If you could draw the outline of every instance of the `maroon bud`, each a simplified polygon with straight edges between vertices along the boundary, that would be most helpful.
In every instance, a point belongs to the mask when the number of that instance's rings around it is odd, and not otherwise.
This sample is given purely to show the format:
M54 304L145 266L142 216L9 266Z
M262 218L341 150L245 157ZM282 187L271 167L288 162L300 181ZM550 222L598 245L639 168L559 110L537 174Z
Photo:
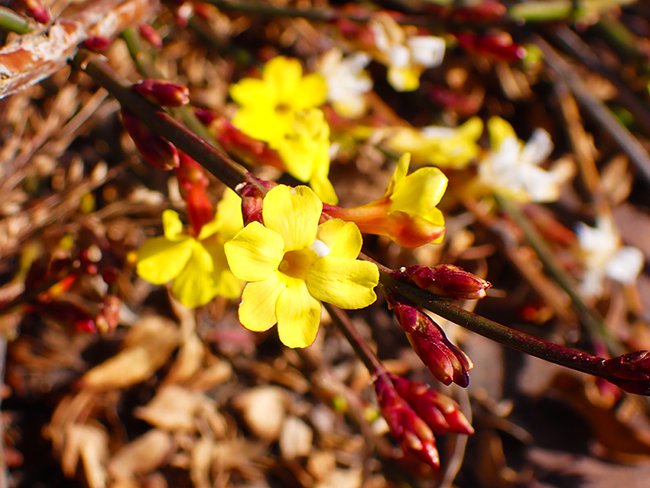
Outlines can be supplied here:
M148 24L141 24L138 26L138 30L141 37L152 46L156 48L161 48L163 44L160 36L156 30L152 26Z
M164 106L177 107L185 105L189 103L189 89L185 86L170 82L161 80L149 79L145 79L133 85L134 90L152 102Z
M110 45L112 41L110 38L102 36L94 36L86 39L83 43L84 47L92 51L97 52L103 52L107 50Z
M436 434L452 432L470 435L474 433L472 426L460 410L459 405L450 398L425 384L392 375L391 379L397 392L426 423Z
M455 299L480 299L486 296L486 290L491 287L490 283L463 269L457 266L449 264L444 264L431 267L415 265L401 268L392 274L396 278L409 280L419 287L434 294Z
M643 350L625 354L614 358L603 360L602 366L604 378L628 392L644 395L650 395L650 351Z
M263 224L263 218L262 214L263 206L263 200L265 193L263 190L268 190L275 186L275 183L255 178L254 176L249 174L249 178L254 178L257 184L249 183L245 183L237 190L242 199L242 210L244 225L246 225L251 222L256 221Z
M148 127L144 124L136 117L123 109L122 114L123 124L146 162L157 169L170 170L179 166L179 156L178 151L172 143L150 131Z
M513 42L511 38L506 34L502 33L483 35L478 35L471 33L458 33L454 34L457 39L460 46L472 53L490 57L498 61L514 62L523 59L526 54L524 47Z
M404 400L398 394L389 377L385 374L378 376L375 382L375 389L381 412L387 423L391 433L400 444L405 454L415 455L420 459L435 468L439 467L440 463L434 435L430 428Z
M206 126L210 126L216 119L217 121L218 116L215 112L209 109L205 108L199 108L194 108L194 113L196 117L200 120L202 124Z
M45 24L49 24L52 20L51 14L48 8L39 0L24 0L24 4L26 9L26 13L37 22Z
M467 355L447 339L442 329L431 318L416 307L404 301L388 295L387 300L415 352L438 380L447 386L453 382L465 388L469 383L469 372L472 368L473 364Z

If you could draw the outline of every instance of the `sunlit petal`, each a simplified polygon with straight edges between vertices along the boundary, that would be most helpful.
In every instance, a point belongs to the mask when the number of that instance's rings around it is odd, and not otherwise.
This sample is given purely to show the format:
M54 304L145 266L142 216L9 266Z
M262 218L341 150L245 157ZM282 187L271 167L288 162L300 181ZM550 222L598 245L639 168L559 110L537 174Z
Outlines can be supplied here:
M169 240L177 240L183 236L183 224L181 221L178 213L172 210L165 210L162 215L163 229L165 238Z
M281 295L277 304L278 332L280 340L288 347L306 347L312 344L317 334L320 321L321 309L321 304L311 296L304 282L296 279L293 284L285 289Z
M357 259L362 246L362 237L357 225L352 222L346 222L340 219L332 219L325 222L319 226L318 231L317 238L321 241L326 244L329 249L329 256L352 259Z
M279 234L265 227L258 222L252 222L243 229L231 240L224 244L225 252L229 266L235 276L246 281L260 281L269 277L277 268L283 257L284 242Z
M269 91L268 87L263 80L252 78L246 78L231 86L230 90L230 94L233 100L238 104L242 106L259 107L272 107L274 102L273 94Z
M173 281L172 290L173 295L182 303L188 307L197 307L207 303L217 295L217 287L213 278L213 263L209 253L197 242L193 241L191 256L184 269Z
M248 329L252 331L263 331L267 330L277 322L277 318L276 314L278 299L285 289L286 285L280 281L277 273L273 273L270 277L262 281L247 284L243 292L238 314L240 322Z
M279 234L284 241L284 251L301 249L309 247L316 237L317 228L322 209L322 202L311 189L305 186L290 187L285 185L278 185L270 190L264 198L263 211L263 218L265 226ZM239 274L233 269L236 275Z
M402 184L402 180L406 177L410 165L411 157L410 153L404 153L399 159L388 186L387 188L386 195L389 195L396 191L400 188Z
M358 309L368 306L377 299L374 291L379 279L379 273L376 265L370 262L327 256L315 262L307 279L307 286L312 296L318 299L345 309Z
M419 215L425 214L439 203L447 188L448 178L437 168L428 167L421 168L404 178L403 182L391 197L391 211L397 210Z
M159 285L164 284L170 281L180 274L190 258L192 251L192 239L189 237L179 241L171 241L164 237L159 237L146 240L137 252L137 272L139 276L151 283Z
M323 104L325 102L327 95L327 84L325 79L319 74L314 73L306 76L300 81L297 91L293 93L293 104L297 111L298 110L316 107Z

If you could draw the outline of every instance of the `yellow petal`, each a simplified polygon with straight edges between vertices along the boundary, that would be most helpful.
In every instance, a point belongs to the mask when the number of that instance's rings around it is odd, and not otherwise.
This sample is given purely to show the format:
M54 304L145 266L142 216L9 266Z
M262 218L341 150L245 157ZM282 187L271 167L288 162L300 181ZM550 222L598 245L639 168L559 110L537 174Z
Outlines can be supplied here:
M376 300L374 289L377 285L379 278L379 273L376 265L367 261L352 260L350 259L327 256L315 262L306 281L310 293L315 298L345 309L358 309L368 306Z
M230 87L230 94L233 100L238 104L245 107L273 107L274 103L275 94L267 85L263 80L252 78L245 78Z
M278 299L287 286L280 280L277 273L273 273L270 277L262 281L247 284L243 291L242 298L239 308L239 320L247 329L258 332L267 330L277 322L276 312Z
M290 131L293 123L293 112L289 112L279 113L273 110L262 109L254 107L243 107L236 112L232 120L233 125L250 137L267 142L271 144L283 138L286 133Z
M405 177L402 182L391 197L391 211L401 211L416 215L425 215L439 203L447 187L448 179L438 168L427 167L418 169L413 173Z
M490 144L492 149L497 150L505 140L511 137L517 139L515 131L507 121L499 117L491 117L488 121L487 125L490 138Z
M403 92L416 90L419 86L419 79L422 69L416 66L405 66L403 67L390 67L388 71L388 81L395 90Z
M237 278L247 281L260 281L266 279L275 272L283 257L284 243L280 235L257 222L252 222L243 229L231 240L225 243L224 247L229 267Z
M177 240L182 237L183 233L183 225L177 212L170 210L165 210L162 216L164 235L168 240Z
M230 189L226 188L219 203L217 205L214 219L204 225L201 229L198 239L202 240L207 238L218 232L223 241L230 239L243 228L243 221L241 209L241 197L236 193Z
M149 282L158 285L167 283L180 274L190 258L192 251L192 239L189 237L179 241L171 241L163 237L157 237L152 239L146 240L137 252L137 266L136 271L139 276Z
M299 60L278 56L269 61L265 66L263 72L263 78L268 87L273 90L276 104L283 104L294 108L293 100L296 96L299 88L302 77L302 68Z
M386 191L385 195L389 195L400 188L403 180L406 176L410 165L411 157L411 153L404 153L399 159Z
M312 344L317 334L320 321L321 309L321 304L311 296L303 280L293 280L292 285L287 287L281 294L277 304L278 330L279 338L286 346L294 348L299 347L306 347Z
M206 304L216 296L217 292L217 287L213 279L213 262L208 252L198 242L193 241L191 256L182 272L173 280L172 291L173 295L182 303L186 306L193 308Z
M352 259L357 259L362 246L362 236L356 224L352 222L347 222L340 219L332 219L325 222L318 227L317 238L326 244L329 249L328 256Z
M212 277L216 287L216 293L221 296L228 298L237 298L241 293L244 283L233 275L228 265L223 245L214 235L212 238L204 242L203 245L210 254L213 264L213 270Z
M319 198L324 202L335 206L338 202L338 197L333 186L327 177L314 176L310 181L310 186Z
M325 102L327 95L327 84L325 78L319 74L314 73L306 76L300 81L297 91L293 95L293 105L297 110L311 108L319 106Z
M284 251L303 249L310 246L315 241L318 224L322 209L322 202L310 188L301 185L294 188L284 185L278 185L270 190L264 198L263 207L263 218L265 226L279 234L284 241Z

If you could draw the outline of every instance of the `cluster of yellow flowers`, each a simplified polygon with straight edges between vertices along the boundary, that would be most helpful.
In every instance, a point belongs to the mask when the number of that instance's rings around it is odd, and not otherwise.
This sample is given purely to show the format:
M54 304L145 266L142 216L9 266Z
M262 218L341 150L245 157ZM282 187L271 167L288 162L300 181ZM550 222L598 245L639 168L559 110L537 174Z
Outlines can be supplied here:
M553 148L547 133L538 130L526 145L518 140L512 127L503 119L493 118L487 123L492 149L482 153L477 143L484 129L480 119L473 118L457 128L433 127L422 128L398 127L379 130L385 148L402 154L384 197L356 208L336 207L338 199L328 178L330 163L330 128L321 106L328 100L339 113L357 117L366 109L361 101L371 82L363 69L369 58L345 57L339 51L325 54L322 66L336 67L349 91L346 96L335 81L317 73L305 74L298 60L278 56L264 65L261 78L245 78L232 86L230 92L238 107L231 123L241 132L276 151L289 174L312 187L278 185L269 190L263 200L262 219L243 224L240 196L227 189L212 221L205 224L195 236L185 230L177 213L168 209L163 215L164 236L148 239L138 251L137 273L153 284L171 283L172 294L189 308L204 305L218 295L232 299L240 297L239 319L248 330L263 331L277 324L281 341L291 347L306 347L316 339L323 301L347 309L364 308L374 302L379 276L376 264L357 259L362 248L362 233L386 236L403 246L412 248L443 240L446 222L438 207L449 181L438 167L424 166L409 174L412 153L415 164L429 164L458 170L479 159L476 187L509 194L522 201L548 201L558 197L560 184L567 178L566 169L558 168L548 172L538 167ZM413 64L409 69L393 66L393 83L406 76L411 87L425 64ZM379 46L406 42L386 26L374 25Z

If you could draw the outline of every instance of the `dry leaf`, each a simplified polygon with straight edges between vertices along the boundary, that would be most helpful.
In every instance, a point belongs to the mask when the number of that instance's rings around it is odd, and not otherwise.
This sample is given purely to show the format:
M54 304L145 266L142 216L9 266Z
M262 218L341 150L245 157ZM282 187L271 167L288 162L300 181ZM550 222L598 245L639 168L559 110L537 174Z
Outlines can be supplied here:
M278 387L272 386L262 386L247 391L237 396L234 400L235 407L241 411L244 420L248 427L259 437L264 440L273 441L277 440L280 434L283 422L285 417L287 400L286 391Z
M204 347L202 341L196 334L191 334L183 344L178 354L165 379L165 383L180 383L188 380L200 369L204 356Z
M106 486L107 476L105 465L108 454L108 437L103 428L92 425L73 424L66 427L66 432L61 462L63 471L67 477L74 477L80 459L82 460L85 477L90 488L102 488Z
M161 388L153 399L146 406L137 408L135 412L136 416L157 427L164 430L173 431L177 430L184 431L194 431L196 427L196 421L197 415L207 404L208 408L213 408L211 400L199 393L192 392L180 386L170 385Z
M152 376L167 360L178 343L178 331L174 323L162 317L156 316L150 316L143 319L132 327L124 341L125 348L115 356L88 371L80 380L83 387L99 390L127 387L145 380Z
M286 459L293 459L302 456L306 456L312 451L313 431L307 424L297 417L290 416L284 422L280 436L279 445L282 456Z
M113 478L119 482L127 482L139 475L150 473L160 466L171 452L173 444L170 434L154 429L141 436L120 449L112 458L108 467L109 472Z

